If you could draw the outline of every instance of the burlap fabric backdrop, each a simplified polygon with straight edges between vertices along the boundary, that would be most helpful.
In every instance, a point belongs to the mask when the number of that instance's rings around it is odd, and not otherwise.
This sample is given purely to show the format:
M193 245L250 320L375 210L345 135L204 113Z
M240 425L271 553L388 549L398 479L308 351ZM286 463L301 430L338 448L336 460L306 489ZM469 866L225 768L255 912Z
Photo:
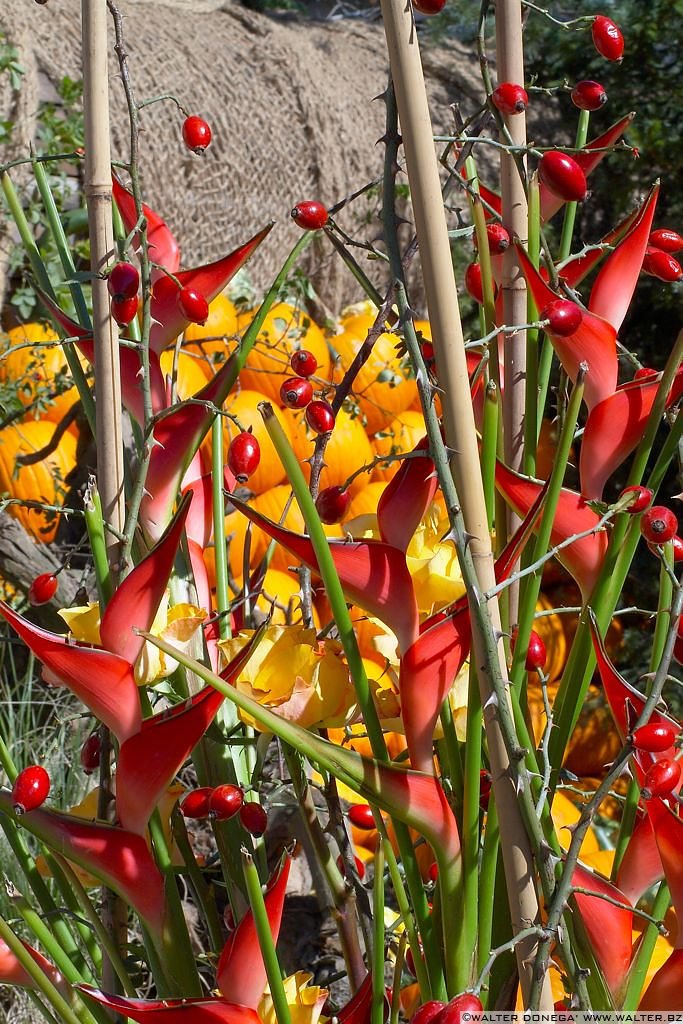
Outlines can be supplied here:
M386 87L387 61L382 25L361 19L313 23L294 16L266 17L228 0L121 0L134 85L139 101L166 91L175 94L187 109L205 117L212 125L215 140L202 159L184 149L180 136L182 117L171 102L154 105L143 112L142 162L146 200L163 215L181 241L184 267L224 254L273 217L278 224L249 269L259 289L271 280L298 233L289 220L289 210L298 199L315 197L330 205L382 172L383 147L375 144L383 132L384 104L371 101ZM6 74L0 77L0 118L15 121L13 134L0 159L25 154L35 135L38 100L53 97L53 84L63 76L81 78L80 0L50 0L44 7L28 0L1 0L0 32L17 47L26 73L18 93L11 93ZM457 44L425 56L436 127L443 132L452 126L449 104L456 101L472 111L482 92L475 59ZM325 244L309 254L305 265L326 304L334 310L360 293L337 257L332 259ZM128 156L128 127L123 93L113 52L110 61L113 154L124 161ZM363 200L340 220L352 230L369 209ZM0 245L7 256L7 225L3 226ZM0 300L6 284L0 262ZM363 229L363 238L377 232L377 226Z

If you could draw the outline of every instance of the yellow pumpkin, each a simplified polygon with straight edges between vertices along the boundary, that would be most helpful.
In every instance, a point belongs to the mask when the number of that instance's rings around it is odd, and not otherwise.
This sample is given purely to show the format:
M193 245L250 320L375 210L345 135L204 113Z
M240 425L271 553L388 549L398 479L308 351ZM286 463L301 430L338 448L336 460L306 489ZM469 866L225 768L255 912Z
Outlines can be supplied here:
M208 379L212 378L216 371L235 347L234 340L238 333L238 315L235 306L222 292L209 304L209 315L205 325L189 324L184 335L183 350L197 358L203 372Z
M40 411L40 418L58 424L79 398L78 392L72 382L65 355L57 333L37 321L12 328L6 335L0 335L0 382L16 382L18 399L28 409L39 396L44 401L48 395L52 395L45 408Z
M425 435L426 429L424 418L421 411L407 409L402 412L374 437L372 443L377 455L392 455L401 454L411 451ZM377 465L372 474L372 481L389 481L395 476L402 464L401 460Z
M290 363L291 354L300 348L312 352L319 364L313 382L328 382L330 375L330 354L323 333L304 311L284 302L279 302L272 307L263 324L240 376L240 382L243 387L261 392L271 401L280 403L280 385L288 378L294 375ZM239 315L238 321L239 334L243 334L255 316L256 309Z
M38 463L20 466L17 470L17 460L19 456L34 453L44 448L51 442L55 428L53 423L46 421L31 421L21 424L11 424L0 431L0 495L26 501L33 501L51 505L58 504L65 490L64 481L76 464L76 439L69 431L63 435L54 452ZM39 541L48 542L54 539L59 523L57 514L30 508L21 504L10 504L7 511L20 521L26 530Z
M182 401L192 397L206 385L207 379L202 361L194 355L180 351L178 355L176 365L176 380L175 384L178 400ZM170 389L170 379L173 373L175 354L173 347L161 352L160 363L162 371L169 379L169 391Z
M343 485L354 470L372 463L373 453L369 440L358 418L353 418L342 407L337 414L335 425L329 437L324 454L324 466L320 478L320 488ZM307 461L314 452L317 435L309 428L302 413L293 414L288 410L284 410L292 425L292 444L306 479L310 480L310 465ZM369 472L359 474L348 487L353 499L369 482Z
M387 485L387 481L377 480L373 480L353 497L349 505L344 521L347 523L359 516L376 514L379 500Z
M272 615L271 620L273 624L297 624L302 622L300 587L296 574L269 567L265 575L262 590L256 602L256 606L262 613ZM315 606L312 610L313 616L313 623L316 629L320 629L320 624Z

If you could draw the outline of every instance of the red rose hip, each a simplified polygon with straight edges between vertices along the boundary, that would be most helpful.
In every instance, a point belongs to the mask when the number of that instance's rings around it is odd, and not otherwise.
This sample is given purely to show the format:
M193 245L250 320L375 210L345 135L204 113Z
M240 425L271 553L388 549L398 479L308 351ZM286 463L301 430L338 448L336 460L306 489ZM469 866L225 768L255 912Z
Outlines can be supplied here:
M177 300L180 309L184 317L191 322L201 325L205 324L208 318L209 310L208 302L205 296L197 289L192 286L188 285L181 288L178 293Z
M319 202L314 200L300 201L291 211L291 217L298 226L305 230L318 230L324 227L328 220L328 213L326 208Z
M542 183L559 198L569 202L579 202L585 200L587 193L587 186L585 174L577 162L571 157L560 151L553 150L543 153L539 163L539 176Z
M243 803L243 793L240 787L230 784L223 784L213 789L209 799L209 817L214 820L225 821L238 813Z
M538 669L542 669L546 662L547 658L547 653L545 644L539 634L532 630L530 635L529 642L525 659L525 668L529 671L534 671ZM512 630L511 640L513 652L516 645L518 636L518 628L516 627Z
M39 807L46 799L50 790L50 778L46 769L39 765L30 765L23 769L17 776L12 788L12 802L15 813L22 814Z
M510 235L506 228L501 224L495 222L487 225L486 229L489 245L489 249L492 255L499 255L505 252L510 246Z
M661 228L652 232L649 237L649 244L665 252L672 253L676 253L683 249L683 236L671 229Z
M434 1024L461 1024L462 1018L461 1014L482 1013L483 1006L479 998L471 993L464 993L457 996L449 1002L436 1019Z
M306 409L305 417L308 424L312 430L319 434L329 433L334 427L335 423L335 414L330 404L322 399L310 402Z
M191 790L184 795L179 805L181 813L187 818L196 819L202 819L208 817L210 810L210 802L213 791L212 787L207 786Z
M466 269L464 280L466 290L470 296L479 304L484 304L481 265L478 263L470 263Z
M678 529L678 522L674 513L665 506L654 506L642 514L640 525L641 533L648 543L659 545L673 539Z
M583 313L577 304L568 300L558 299L545 306L540 314L540 320L549 322L546 329L547 333L556 335L560 337L567 337L575 333L580 326L583 319Z
M139 273L136 267L130 263L126 262L120 262L115 265L108 277L107 282L107 287L112 298L120 300L130 299L137 295L140 283L140 278Z
M508 115L513 115L521 113L528 107L528 94L521 84L509 82L505 82L498 85L491 95L491 98L494 105L501 113Z
M187 148L197 154L203 153L211 142L212 138L211 128L207 122L198 116L191 116L186 118L183 124L182 131L183 140Z
M371 830L376 828L374 819L371 807L366 804L357 804L350 807L348 814L348 818L352 825L361 830Z
M280 398L284 406L291 409L300 409L304 408L311 402L313 395L313 385L309 380L303 377L292 377L284 381L280 388Z
M86 774L91 774L99 768L101 756L101 739L99 734L96 730L87 738L82 747L80 753L80 762Z
M328 525L340 522L345 516L351 501L351 494L346 488L334 485L320 491L315 503L318 514L322 522Z
M429 16L437 14L442 10L447 0L413 0L413 5L416 10L425 15Z
M56 574L51 572L41 574L34 579L29 588L28 599L30 604L35 607L49 602L54 596L58 587L58 582Z
M419 1007L416 1011L411 1019L411 1024L430 1024L445 1008L446 1004L440 1001L434 1000L430 1000Z
M250 431L243 431L233 438L228 449L227 462L229 468L239 483L245 483L258 467L260 462L260 445L255 436Z
M677 733L673 725L666 722L659 723L648 723L635 730L631 737L633 745L636 749L652 753L661 753L669 749L673 746Z
M630 497L630 503L624 510L631 514L638 514L648 508L652 501L653 497L653 492L648 488L638 485L633 485L624 489L619 496L620 500L626 497Z
M126 299L113 298L111 302L111 312L114 319L120 326L125 326L132 322L136 315L138 310L138 297L135 295L130 298Z
M241 807L239 813L242 826L252 835L257 838L263 835L266 831L268 819L267 814L263 807L259 803L253 802L245 802Z
M680 262L670 253L656 248L648 248L643 258L642 271L666 283L673 283L681 279L683 272Z
M603 15L597 15L594 20L591 29L594 45L599 54L609 61L621 61L624 53L624 41L622 33L616 24L609 18Z
M301 349L295 351L292 355L290 361L290 365L297 376L307 378L315 374L318 367L317 359L314 354L307 350Z
M356 856L354 856L354 862L357 874L362 881L365 875L365 866L362 860ZM345 867L343 859L340 855L337 859L337 865L342 875L345 875Z
M644 799L650 799L654 797L664 797L671 793L677 786L680 781L681 773L681 765L679 761L666 758L662 758L650 766L645 775L642 793Z

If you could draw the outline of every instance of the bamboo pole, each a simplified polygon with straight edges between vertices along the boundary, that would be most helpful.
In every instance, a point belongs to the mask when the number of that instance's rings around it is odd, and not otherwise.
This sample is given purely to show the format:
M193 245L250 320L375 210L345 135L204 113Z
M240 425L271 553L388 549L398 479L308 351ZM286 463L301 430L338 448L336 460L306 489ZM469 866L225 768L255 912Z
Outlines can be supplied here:
M106 280L101 275L115 254L112 220L111 168L107 58L107 0L82 0L83 82L85 137L85 192L87 204L91 255L93 322L95 353L94 369L96 408L97 483L105 522L114 532L107 532L107 553L111 567L118 567L119 535L123 532L125 516L123 481L123 442L122 435L118 329L110 314L110 306Z
M438 374L443 390L441 397L446 441L452 454L451 467L465 523L480 590L485 593L495 582L494 570L462 330L440 182L421 61L411 5L403 0L380 0L400 121ZM473 644L483 706L487 709L485 721L496 803L499 812L502 849L512 922L515 933L541 923L532 852L517 803L509 761L497 715L490 699L493 691L491 673L498 668L505 678L507 674L502 643L498 644L499 666L488 665L482 635L474 628ZM531 983L531 958L537 941L532 940L516 943L517 964L525 998ZM552 1011L553 1001L547 976L539 1008ZM488 604L494 630L500 627L499 610L495 599Z

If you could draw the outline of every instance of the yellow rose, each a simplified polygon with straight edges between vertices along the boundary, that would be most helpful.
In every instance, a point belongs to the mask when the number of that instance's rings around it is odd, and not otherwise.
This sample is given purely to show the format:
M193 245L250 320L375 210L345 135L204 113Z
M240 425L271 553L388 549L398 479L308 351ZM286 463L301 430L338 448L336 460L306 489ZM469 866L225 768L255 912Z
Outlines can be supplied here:
M284 718L306 728L343 725L354 703L355 695L340 643L329 640L317 641L315 629L307 629L300 625L277 625L271 624L236 682L237 688L261 704L273 709ZM229 660L235 657L252 635L252 631L245 631L234 638L221 643L220 647ZM244 722L258 729L258 724L245 713L240 713Z
M314 985L308 985L314 975L303 971L299 971L283 980L283 984L291 1018L291 1024L317 1024L324 1004L328 994L327 990ZM257 1013L262 1024L277 1024L277 1020L270 991L268 986L258 1005Z

